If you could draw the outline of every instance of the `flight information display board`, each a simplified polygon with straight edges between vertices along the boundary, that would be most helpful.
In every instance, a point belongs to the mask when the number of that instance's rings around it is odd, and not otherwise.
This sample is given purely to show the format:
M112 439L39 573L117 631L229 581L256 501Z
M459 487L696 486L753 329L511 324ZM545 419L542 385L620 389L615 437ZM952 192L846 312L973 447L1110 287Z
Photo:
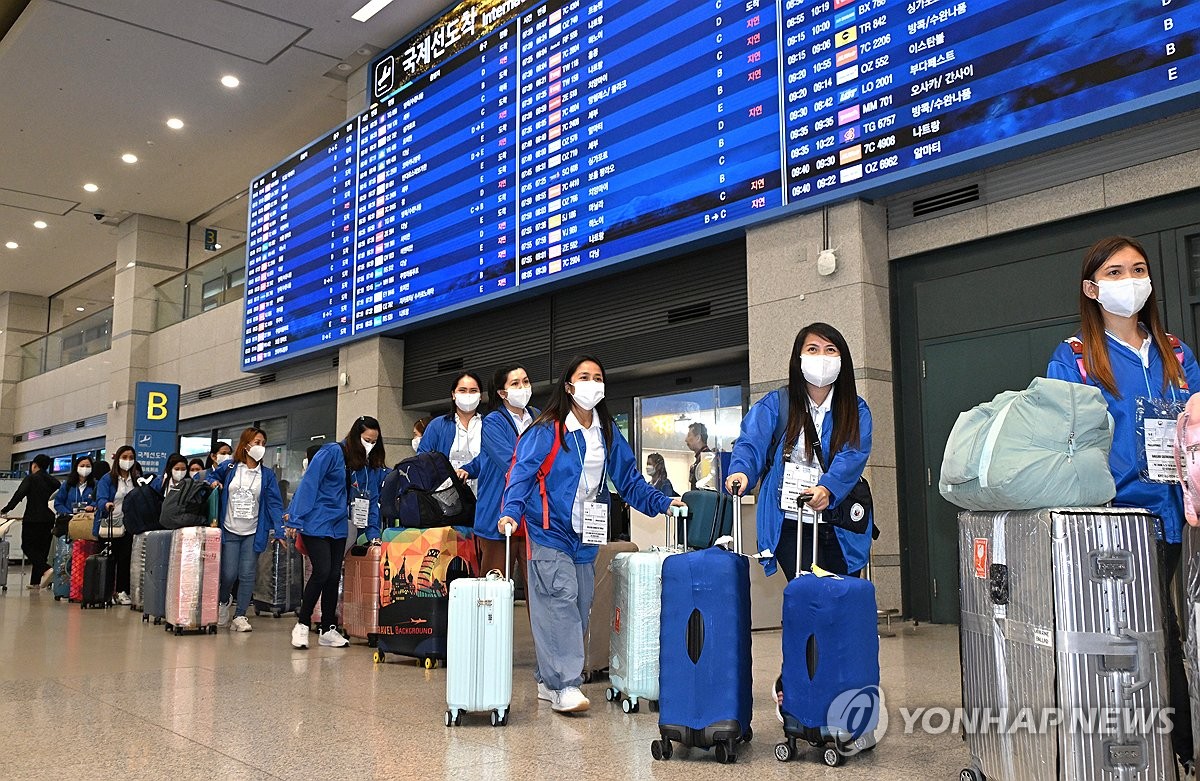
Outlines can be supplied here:
M466 0L372 63L370 109L251 182L243 368L249 369L410 323L580 270L606 265L863 193L887 193L939 171L958 172L1031 144L1087 136L1146 115L1196 105L1200 49L1200 6L1176 0L1104 0L1080 3L980 0L670 0Z

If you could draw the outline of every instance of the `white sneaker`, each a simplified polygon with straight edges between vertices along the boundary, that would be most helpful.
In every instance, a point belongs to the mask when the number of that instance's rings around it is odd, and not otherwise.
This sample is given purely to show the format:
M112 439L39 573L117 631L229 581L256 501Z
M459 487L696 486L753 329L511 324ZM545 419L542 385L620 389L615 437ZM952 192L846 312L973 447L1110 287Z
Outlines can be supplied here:
M590 706L590 702L580 689L572 686L553 692L554 698L552 702L552 709L557 712L568 713L585 712Z
M291 643L294 648L303 649L309 647L309 640L308 635L309 631L309 627L301 623L297 622L292 631L291 639Z
M229 626L231 620L231 616L233 608L233 604L231 600L229 603L223 603L219 604L218 617L218 627L223 628Z
M551 690L542 682L538 682L537 687L537 696L539 700L543 700L549 702L554 702L554 697L555 693Z
M323 646L338 647L344 647L350 645L349 641L334 628L330 628L319 636L319 644Z
M115 595L114 602L119 605L127 606L131 604L131 599L126 592L120 592Z
M40 588L47 589L51 587L54 573L53 567L44 572L40 582Z
M252 631L252 627L245 616L237 616L232 621L230 627L233 632L248 632Z

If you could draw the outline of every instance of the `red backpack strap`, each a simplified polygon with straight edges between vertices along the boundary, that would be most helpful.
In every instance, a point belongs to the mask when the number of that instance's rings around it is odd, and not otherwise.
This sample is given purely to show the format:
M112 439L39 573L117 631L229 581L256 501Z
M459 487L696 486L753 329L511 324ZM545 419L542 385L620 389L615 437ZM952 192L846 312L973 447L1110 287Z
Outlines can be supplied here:
M1166 336L1182 369L1185 364L1185 357L1182 343L1177 337L1169 333ZM1181 385L1181 390L1188 391L1189 388L1185 373Z
M554 427L554 436L551 450L538 469L537 476L543 511L543 529L549 529L548 493L546 486L546 480L559 452L561 444L561 424L555 422ZM511 479L512 471L517 459L515 447L514 453L508 470L506 474L506 491ZM520 522L524 523L525 519L523 517ZM499 511L504 511L502 506Z
M1083 355L1083 342L1077 337L1072 336L1063 341L1071 346L1072 351L1075 355L1077 367L1081 377L1081 381L1085 384L1087 383L1087 373L1084 362Z

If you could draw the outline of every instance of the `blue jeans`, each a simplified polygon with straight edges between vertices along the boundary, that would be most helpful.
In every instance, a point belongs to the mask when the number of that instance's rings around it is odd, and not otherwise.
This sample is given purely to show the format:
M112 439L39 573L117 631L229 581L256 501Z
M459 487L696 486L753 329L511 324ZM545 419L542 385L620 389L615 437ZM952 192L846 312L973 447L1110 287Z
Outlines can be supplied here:
M257 558L254 550L255 534L242 536L224 532L221 550L221 565L219 600L222 605L230 601L234 582L238 583L237 594L237 604L234 616L245 616L250 606L256 576Z

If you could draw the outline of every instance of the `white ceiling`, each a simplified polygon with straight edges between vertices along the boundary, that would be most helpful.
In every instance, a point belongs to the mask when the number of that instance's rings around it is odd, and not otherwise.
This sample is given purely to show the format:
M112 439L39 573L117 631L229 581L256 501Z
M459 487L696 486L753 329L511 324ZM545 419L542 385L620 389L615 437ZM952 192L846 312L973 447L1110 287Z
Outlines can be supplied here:
M245 189L251 178L345 119L347 94L360 94L362 74L355 72L349 85L329 75L341 61L357 66L439 12L448 0L398 0L365 24L349 19L364 0L32 0L0 44L0 289L50 296L115 261L115 229L92 216L142 213L186 222L201 216ZM219 83L224 74L237 75L242 85L231 91ZM187 124L180 132L168 129L164 121L175 115ZM139 157L137 165L124 164L119 157L128 151ZM85 181L99 185L98 193L84 192ZM50 224L44 231L32 226L38 218ZM19 250L5 249L7 241L17 241Z

